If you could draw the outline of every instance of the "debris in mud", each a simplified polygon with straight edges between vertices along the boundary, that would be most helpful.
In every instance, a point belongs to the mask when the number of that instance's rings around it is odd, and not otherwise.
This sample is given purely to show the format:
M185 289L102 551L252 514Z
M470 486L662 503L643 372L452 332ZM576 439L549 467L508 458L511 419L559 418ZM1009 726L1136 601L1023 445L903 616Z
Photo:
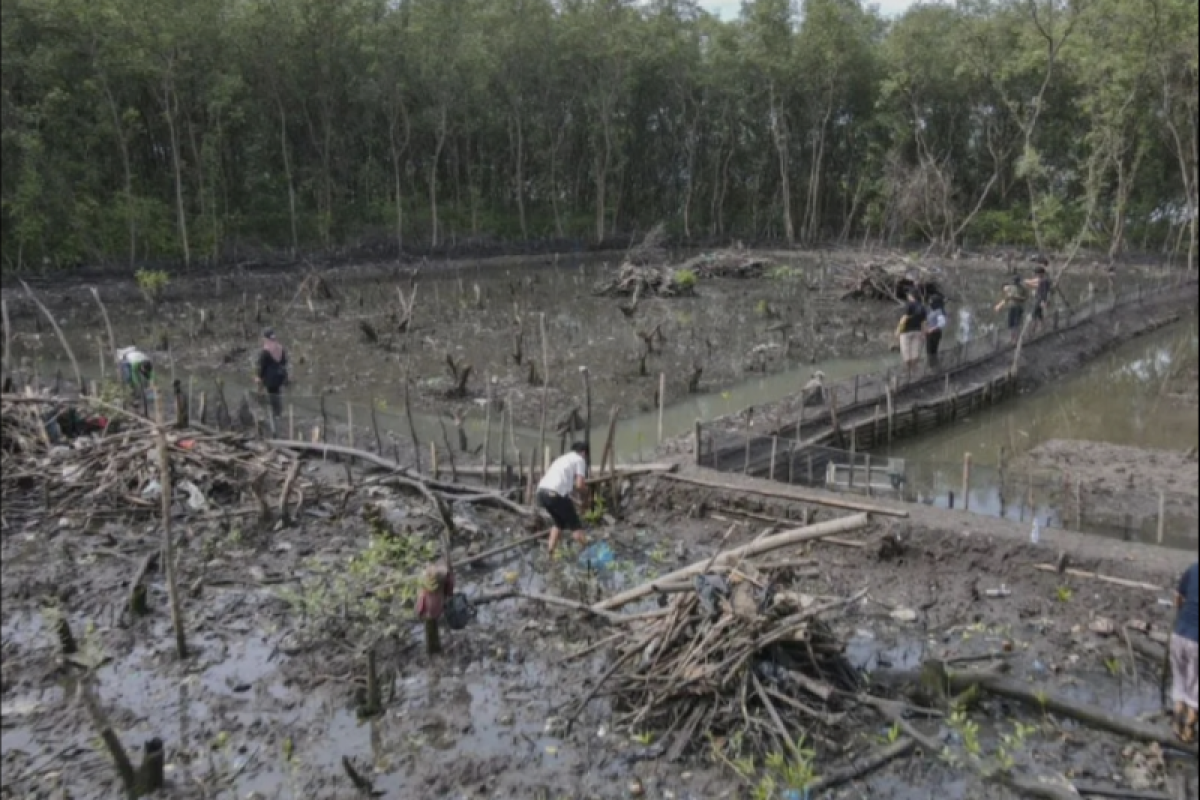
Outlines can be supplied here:
M116 422L57 443L43 421L57 418L61 402L47 397L6 398L2 407L3 495L8 520L85 517L85 521L98 517L159 514L161 483L156 457L156 443L149 422L126 414ZM175 499L181 508L194 513L220 509L223 516L256 515L266 522L276 510L285 518L292 498L302 505L306 494L312 500L311 482L298 476L298 463L240 433L211 433L177 428L169 434ZM274 510L267 498L277 498Z
M926 297L942 294L941 287L934 281L917 272L910 270L907 265L883 265L875 263L867 265L846 278L846 289L841 299L895 300L902 301L910 291L916 291L919 296Z
M818 724L829 726L839 721L843 694L857 691L861 679L843 654L843 644L819 616L850 601L840 600L816 606L812 598L784 588L794 577L796 566L790 562L756 567L744 562L734 568L694 576L694 582L656 586L659 592L676 596L658 616L630 626L627 643L616 651L605 690L616 699L617 723L635 730L673 731L672 758L691 752L708 737L725 740L737 737L740 745L758 753L781 752L795 742L798 732ZM580 700L580 710L592 695Z
M765 259L735 250L709 253L696 256L676 266L651 263L644 260L628 260L621 266L615 279L601 282L596 286L596 294L603 296L632 296L636 298L647 296L667 297L686 296L694 293L695 283L698 279L727 278L760 278L770 264Z

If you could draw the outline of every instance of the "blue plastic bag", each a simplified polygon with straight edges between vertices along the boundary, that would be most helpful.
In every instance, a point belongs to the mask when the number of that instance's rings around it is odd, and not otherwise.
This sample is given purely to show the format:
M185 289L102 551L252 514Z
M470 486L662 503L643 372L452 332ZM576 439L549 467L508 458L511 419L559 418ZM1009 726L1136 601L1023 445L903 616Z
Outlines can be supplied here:
M603 541L598 541L585 548L579 556L579 565L585 568L590 567L596 569L605 569L611 566L615 558L615 555L608 543Z

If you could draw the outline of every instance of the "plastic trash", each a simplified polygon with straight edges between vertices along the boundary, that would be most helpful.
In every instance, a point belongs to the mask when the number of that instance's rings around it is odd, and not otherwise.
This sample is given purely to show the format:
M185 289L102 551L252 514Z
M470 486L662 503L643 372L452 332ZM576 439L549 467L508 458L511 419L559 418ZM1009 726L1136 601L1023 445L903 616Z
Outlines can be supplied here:
M810 790L806 788L804 789L787 789L783 791L782 796L783 800L810 800Z
M1004 583L998 588L987 589L984 594L990 598L1001 598L1011 596L1011 591Z
M615 559L615 555L608 543L603 541L598 541L585 548L579 556L579 565L586 568L603 569L610 567Z
M161 485L158 480L151 480L143 490L141 493L142 498L151 499L158 497L161 492Z
M1035 517L1033 521L1030 538L1031 542L1036 545L1040 542L1040 525L1038 519Z

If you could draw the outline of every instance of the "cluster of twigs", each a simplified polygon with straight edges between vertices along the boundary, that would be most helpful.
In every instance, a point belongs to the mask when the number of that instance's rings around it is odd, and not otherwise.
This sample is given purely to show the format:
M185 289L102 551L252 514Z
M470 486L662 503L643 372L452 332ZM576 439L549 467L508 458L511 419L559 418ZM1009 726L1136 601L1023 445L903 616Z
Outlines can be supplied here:
M153 422L115 409L97 400L67 400L45 397L5 397L0 407L2 429L2 480L5 522L56 517L98 519L107 517L152 516L161 512L161 487L172 486L172 499L179 513L229 515L289 516L288 498L293 500L292 514L312 487L298 475L299 461L239 433L174 429L167 432L172 480L162 480ZM93 422L107 413L112 416L98 424ZM80 427L88 419L94 424Z
M690 281L682 280L678 271L668 265L639 265L627 262L620 267L615 278L599 282L595 289L596 294L603 296L617 296L670 297L690 294L694 287Z
M856 269L843 278L844 288L842 299L857 299L903 301L909 292L915 290L919 297L930 297L936 294L942 294L942 289L936 282L923 275L915 275L905 264L891 265L872 263Z
M732 278L745 279L762 277L771 264L766 259L752 256L740 250L724 250L695 256L682 263L679 268L691 272L699 278L707 279L716 278Z
M843 655L843 646L819 616L856 598L818 604L813 598L777 588L794 576L795 566L814 562L788 562L756 568L744 562L736 567L718 566L686 583L657 586L663 600L672 595L666 611L631 626L625 644L617 649L608 676L592 692L612 695L619 723L635 730L652 730L676 737L670 746L675 757L703 745L707 737L736 738L757 753L787 752L806 729L837 724L843 710L842 699L854 696L861 679Z

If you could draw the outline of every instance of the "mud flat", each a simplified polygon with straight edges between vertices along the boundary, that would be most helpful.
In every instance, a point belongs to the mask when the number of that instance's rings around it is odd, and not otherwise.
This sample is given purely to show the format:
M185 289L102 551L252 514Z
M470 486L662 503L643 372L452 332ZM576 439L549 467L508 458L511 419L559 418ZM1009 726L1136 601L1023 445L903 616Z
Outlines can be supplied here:
M1091 513L1118 518L1127 514L1135 516L1153 516L1157 514L1160 491L1167 498L1167 514L1196 516L1198 512L1200 469L1194 447L1184 452L1114 445L1100 442L1051 440L1038 445L1022 460L1034 468L1047 468L1070 475L1080 483L1084 502Z
M748 380L825 361L888 355L899 309L893 301L843 299L848 279L863 262L884 258L881 254L848 250L825 253L737 251L731 258L763 266L748 277L698 277L691 292L675 296L610 297L596 291L616 278L620 253L608 261L569 258L469 262L449 269L372 264L333 269L264 274L249 272L173 276L151 304L130 279L100 284L119 343L139 343L162 366L192 377L212 394L214 378L245 382L251 375L259 331L269 324L291 350L292 396L311 405L321 396L356 402L399 407L403 381L410 379L414 408L454 418L480 420L490 391L498 416L503 405L515 425L537 429L545 381L551 424L587 403L580 367L588 366L594 413L601 418L616 405L624 418L656 409L661 373L668 404L696 392L715 394ZM925 262L909 259L913 270L923 268L948 295L951 313L990 306L999 292L1003 262L992 259ZM49 283L36 289L57 316L83 366L94 369L106 328L88 289ZM42 360L45 381L63 366L58 341L21 291L5 285L16 358L25 358L28 373ZM1068 273L1063 284L1072 298L1085 294L1090 278ZM977 332L995 324L995 314L976 322Z
M893 761L820 793L820 797L928 798L933 790L963 796L1028 797L995 779L991 754L1007 753L1021 782L1046 778L1158 792L1180 763L1194 776L1195 752L1178 760L1157 711L1161 640L1171 621L1164 601L1180 567L1177 556L1055 531L1034 548L1022 527L951 512L879 502L886 513L855 523L838 496L812 491L804 500L751 492L777 486L742 480L716 490L661 477L630 477L590 534L612 548L612 562L589 568L573 545L549 559L539 547L512 550L457 569L459 587L478 602L476 618L463 630L443 629L444 654L426 656L413 610L416 576L427 561L441 558L442 527L423 493L393 473L295 458L232 434L168 430L176 492L171 510L189 655L177 658L163 570L147 565L162 543L151 443L143 426L50 451L11 401L5 401L2 560L4 786L17 798L65 788L77 799L117 796L120 784L78 694L85 683L135 760L145 740L164 739L170 796L357 797L366 785L391 797L706 798L747 796L768 778L803 783L844 776L890 747ZM699 679L694 689L745 721L745 733L714 728L712 738L628 722L630 709L611 690L622 646L698 601L688 588L610 608L612 597L733 548L763 541L763 533L837 521L848 529L738 562L744 575L770 575L776 591L813 613L809 623L851 668L857 691L825 695L821 675L792 688L759 661L722 671L736 678L729 693ZM921 696L918 669L934 660L948 664L958 678L983 665L1068 702L1096 706L1135 733L1132 737L982 693L962 717ZM401 475L452 501L451 560L458 564L544 526L481 488L463 491L409 473ZM718 607L716 617L678 628L680 645L702 651L718 626L739 641L779 624L763 611ZM375 651L379 707L370 709L365 653ZM1072 560L1065 572L1043 571L1062 551ZM136 586L145 586L146 614L132 612ZM765 741L768 752L741 752L739 742ZM784 696L774 712L755 698ZM62 620L75 647L64 647Z

